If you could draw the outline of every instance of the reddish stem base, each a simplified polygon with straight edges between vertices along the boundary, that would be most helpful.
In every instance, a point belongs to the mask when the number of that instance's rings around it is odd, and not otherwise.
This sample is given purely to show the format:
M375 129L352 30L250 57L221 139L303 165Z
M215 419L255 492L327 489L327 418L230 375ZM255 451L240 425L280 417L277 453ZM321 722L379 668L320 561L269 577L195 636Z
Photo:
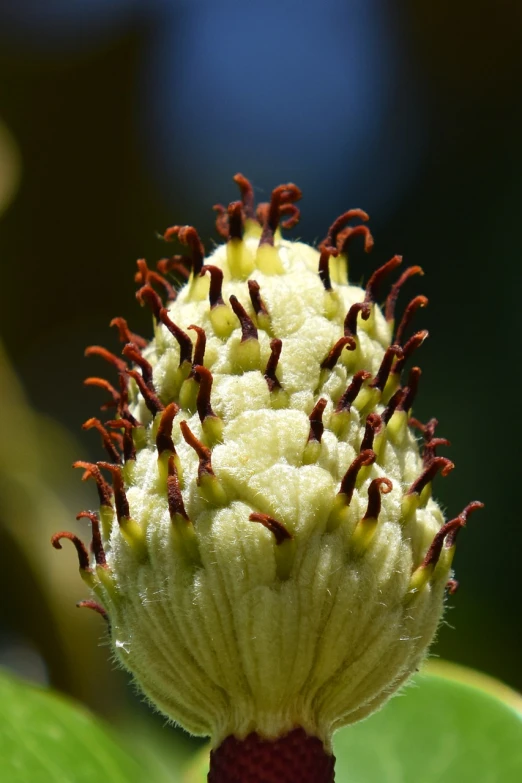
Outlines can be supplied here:
M211 752L208 783L334 783L334 773L335 757L326 753L322 743L318 738L307 735L303 729L299 728L272 741L261 738L255 733L251 733L243 741L229 735L219 747Z

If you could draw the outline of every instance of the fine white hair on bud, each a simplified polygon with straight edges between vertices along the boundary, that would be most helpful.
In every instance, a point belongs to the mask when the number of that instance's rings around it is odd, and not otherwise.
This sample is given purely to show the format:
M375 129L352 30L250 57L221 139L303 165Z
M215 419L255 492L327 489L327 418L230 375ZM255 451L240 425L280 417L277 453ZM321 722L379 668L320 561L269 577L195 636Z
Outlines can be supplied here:
M91 377L85 382L107 392L108 421L90 418L83 427L99 431L108 461L76 464L97 484L100 513L82 512L92 525L91 553L73 533L59 533L52 539L55 547L67 536L77 548L81 575L97 597L79 604L99 611L108 621L114 653L154 705L193 734L211 736L215 749L229 737L241 740L253 733L262 739L274 740L298 729L319 740L329 754L333 731L378 709L420 665L440 623L446 590L455 591L451 570L457 533L480 503L472 503L448 523L432 495L432 481L448 474L454 465L436 451L449 443L435 435L436 419L424 424L410 417L422 371L412 364L428 332L411 330L412 320L428 299L416 295L396 320L395 307L404 282L423 271L415 265L400 273L402 258L397 255L371 274L365 289L349 284L347 247L359 236L367 253L374 247L366 213L356 208L338 217L318 248L284 239L280 231L298 223L300 190L291 183L274 189L270 203L255 206L251 184L238 173L241 200L217 208L217 228L225 241L208 256L194 227L177 225L165 231L164 240L186 246L188 254L163 258L154 271L141 259L137 265L138 301L152 311L154 335L150 342L132 332L123 318L113 319L123 346L121 357L95 345L86 354L107 362L114 379Z

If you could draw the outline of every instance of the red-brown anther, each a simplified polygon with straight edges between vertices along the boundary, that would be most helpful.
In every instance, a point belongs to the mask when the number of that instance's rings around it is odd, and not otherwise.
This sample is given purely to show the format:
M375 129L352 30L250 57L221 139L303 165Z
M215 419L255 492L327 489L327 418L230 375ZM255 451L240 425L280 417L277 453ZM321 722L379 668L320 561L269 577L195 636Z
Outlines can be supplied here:
M328 250L322 249L320 253L319 263L318 267L318 271L319 277L326 291L331 291L332 288L329 270L329 261L331 254Z
M291 203L287 203L280 206L280 218L288 213L289 217L281 222L281 228L288 230L294 227L299 223L300 217L300 210L295 204Z
M91 523L92 533L92 551L94 555L96 564L103 567L107 567L106 558L103 546L100 530L100 524L98 516L95 512L83 511L76 516L77 521L83 518L89 519Z
M146 384L142 375L138 372L134 370L128 370L127 375L134 379L143 397L146 406L152 415L153 417L159 412L164 410L164 405L159 399L156 393Z
M211 405L210 399L213 380L212 372L205 367L201 365L194 366L195 377L199 385L196 404L199 417L202 424L207 417L216 417Z
M382 413L381 417L383 424L387 424L395 412L400 406L405 394L405 390L401 388L398 388L389 401L388 404Z
M82 426L83 430L95 429L100 433L103 445L109 457L109 459L116 463L121 463L121 457L114 445L110 435L105 427L99 419L93 417L87 420Z
M99 356L112 365L120 372L127 370L127 363L103 347L95 345L86 347L84 354L86 357L93 356Z
M350 410L352 402L353 403L360 391L364 381L371 377L371 373L364 370L360 370L354 374L351 382L339 400L335 409L336 413L344 412L348 413Z
M366 302L376 302L380 284L384 278L402 263L402 256L396 255L391 259L375 271L371 276L366 286L365 299Z
M203 328L199 326L195 325L191 325L187 328L194 331L197 333L196 344L194 349L193 362L194 365L201 365L203 364L206 345L206 334Z
M100 409L105 410L119 406L120 394L110 382L105 379L97 377L90 377L83 380L85 386L93 386L101 388L107 391L111 395L112 399L102 405Z
M386 350L378 371L374 379L370 382L369 387L378 389L382 392L384 389L390 373L395 358L400 359L402 356L402 350L400 346L396 345L391 345Z
M357 333L357 319L360 312L362 320L368 320L371 313L371 305L367 302L357 302L350 307L344 321L344 335L355 337Z
M406 493L407 495L414 494L420 494L427 484L432 481L439 470L442 476L446 476L454 467L454 463L443 457L435 457L427 467L423 470L421 474L413 483Z
M310 425L310 430L308 438L308 442L319 442L320 444L324 430L324 425L322 419L325 408L327 404L327 400L324 398L320 398L314 407L309 417Z
M198 276L202 268L205 255L205 250L203 245L195 228L191 226L173 226L166 230L163 237L167 241L172 241L176 236L181 243L189 247L191 251L191 264L194 277Z
M419 266L411 266L406 269L395 283L392 285L385 304L385 317L387 322L393 321L395 317L395 309L397 300L400 290L406 281L412 276L417 274L424 275L423 269Z
M280 545L287 540L292 540L293 536L290 534L282 523L266 514L257 512L252 512L249 517L249 521L258 522L268 529L274 536L276 541L276 545Z
M343 477L338 494L342 494L346 496L345 503L349 505L353 495L358 474L362 467L368 466L374 463L376 459L376 455L374 451L370 449L361 452L356 456Z
M99 467L110 471L112 475L116 512L118 523L120 523L130 518L130 511L128 502L125 491L122 472L120 466L105 462L97 462Z
M83 461L77 461L73 464L73 468L80 468L85 471L82 480L93 478L96 482L100 505L112 508L112 490L110 486L105 480L100 472L99 467L95 464Z
M372 480L368 488L368 504L367 509L361 521L363 522L368 519L378 519L381 508L381 494L387 494L392 491L393 486L392 481L385 477L380 477Z
M121 418L131 423L133 427L139 427L141 425L131 413L128 406L129 399L128 396L128 378L126 373L120 373L119 379L120 391L120 402L118 408L118 413Z
M376 413L369 413L366 419L365 432L360 447L360 452L373 448L375 435L378 433L382 426L381 416Z
M241 240L243 235L243 205L241 201L230 202L227 209L228 217L228 240Z
M135 282L142 286L155 284L160 286L165 292L169 300L176 299L177 293L175 290L165 277L157 272L149 269L145 260L146 259L137 259L138 272L135 275Z
M168 460L167 494L169 513L172 519L177 515L182 516L185 520L190 521L185 509L180 486L178 475L173 455Z
M119 418L121 419L111 420L106 422L106 426L117 429L124 429L123 440L123 454L125 462L136 459L136 449L132 435L132 432L136 425L136 424L124 418Z
M216 204L211 208L217 213L216 216L215 224L217 232L225 239L228 239L228 212L223 204Z
M148 343L146 339L130 331L126 320L121 317L111 319L110 326L118 328L119 338L122 343L134 343L140 348L144 348Z
M405 331L411 322L413 316L417 309L427 306L428 300L426 296L419 295L410 301L405 310L396 332L395 340L398 344L402 343Z
M412 407L417 394L420 377L422 373L421 369L418 367L413 367L410 371L407 385L404 390L404 395L400 402L399 409L402 410L409 411Z
M444 438L436 438L434 437L425 443L422 457L424 467L428 466L436 456L436 449L441 446L451 446L450 441Z
M192 342L189 336L178 326L171 320L166 309L162 308L160 312L160 319L178 343L180 351L180 358L179 367L185 362L192 363Z
M457 591L459 586L459 582L455 579L451 577L446 584L446 587L450 595L454 595Z
M270 343L271 353L264 373L264 377L267 383L270 393L276 388L281 388L281 385L276 375L276 371L282 348L282 341L277 338L273 338Z
M184 256L180 255L175 255L168 258L164 258L158 261L156 265L158 272L164 275L171 273L173 273L186 280L188 280L190 276L190 272L187 267L187 263L190 264L190 259L188 259Z
M341 231L347 227L347 223L354 218L358 218L364 222L369 221L369 215L361 209L356 208L348 211L339 216L330 227L325 240L321 243L320 248L321 250L326 249L331 255L336 256L339 254L338 243L338 237Z
M434 437L435 430L438 425L438 420L435 418L430 419L425 425L417 419L412 416L409 420L409 424L413 427L419 429L423 436L425 441L428 442Z
M460 526L456 526L445 538L445 544L448 549L455 545L456 538L459 530L467 524L468 516L475 511L484 508L484 503L477 501L472 501L466 506L456 519L460 520Z
M354 237L360 236L364 236L364 250L367 254L371 251L374 245L374 240L369 228L365 225L359 225L354 227L348 227L339 232L337 240L337 248L340 254L346 254L348 245L352 241Z
M444 524L441 529L436 534L429 549L421 565L421 568L426 568L430 566L435 566L439 561L445 538L450 535L454 536L456 532L465 523L458 517Z
M172 431L173 421L180 409L176 403L173 402L166 406L166 407L162 414L158 427L156 438L156 447L158 452L158 456L161 456L163 452L167 451L173 454L176 453L174 444L172 438Z
M246 219L254 220L254 206L255 202L253 188L249 180L240 173L237 173L233 178L234 182L240 187L241 198Z
M134 343L129 343L123 347L122 352L124 356L139 366L142 371L143 380L150 390L154 392L153 377L153 371L152 367L142 354L138 347ZM130 374L128 371L126 375Z
M297 224L299 212L293 209L289 211L286 205L291 204L300 199L302 195L301 190L293 183L277 186L272 192L269 209L263 224L263 229L260 241L260 245L267 244L274 245L274 235L277 229L282 214L291 211L292 215L290 222L286 221L286 227Z
M256 315L268 316L268 312L264 302L260 294L260 287L256 280L249 280L248 285L249 293L252 306Z
M249 339L258 339L258 332L254 323L244 308L235 295L232 295L229 299L232 309L240 322L241 329L242 333L241 342L244 342Z
M52 535L51 543L55 549L62 549L62 546L60 542L61 539L65 538L71 541L75 547L77 552L80 569L87 572L92 573L89 563L89 554L84 544L78 536L70 532L64 531Z
M398 375L401 373L406 361L423 342L427 338L429 334L427 330L423 330L414 334L406 343L402 349L403 356L397 360L397 361L393 368L393 373Z
M163 307L163 303L159 296L150 285L145 285L136 292L136 297L141 305L147 305L152 312L154 317L158 321L160 317L160 312Z
M223 272L219 267L212 265L204 265L201 270L200 275L202 276L208 272L210 276L209 298L210 308L212 309L219 305L223 305L224 301L222 295Z
M321 369L332 370L340 357L342 352L345 347L349 350L355 350L356 346L356 343L352 336L344 336L339 338L321 364Z
M93 600L87 599L88 600L83 600L76 603L76 608L87 608L93 610L102 616L102 617L109 625L109 619L108 614L104 608L100 604Z
M183 437L189 446L193 448L199 458L198 475L197 483L199 484L204 475L215 476L211 462L211 450L203 444L193 433L190 429L186 421L180 421L180 427Z

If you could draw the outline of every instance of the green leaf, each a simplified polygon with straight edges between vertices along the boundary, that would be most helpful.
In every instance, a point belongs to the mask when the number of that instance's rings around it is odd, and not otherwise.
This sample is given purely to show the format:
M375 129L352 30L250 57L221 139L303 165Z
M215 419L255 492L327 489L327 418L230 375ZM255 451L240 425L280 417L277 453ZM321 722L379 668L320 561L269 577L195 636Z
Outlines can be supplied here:
M400 695L394 698L380 711L365 721L338 731L334 738L337 783L520 783L522 779L522 701L518 695L494 680L462 667L439 663L430 665ZM208 750L206 756L200 755L187 773L183 783L205 783L208 769Z
M118 742L101 721L78 705L54 693L21 681L5 673L0 673L0 779L6 783L102 783L140 783L147 778L139 763Z

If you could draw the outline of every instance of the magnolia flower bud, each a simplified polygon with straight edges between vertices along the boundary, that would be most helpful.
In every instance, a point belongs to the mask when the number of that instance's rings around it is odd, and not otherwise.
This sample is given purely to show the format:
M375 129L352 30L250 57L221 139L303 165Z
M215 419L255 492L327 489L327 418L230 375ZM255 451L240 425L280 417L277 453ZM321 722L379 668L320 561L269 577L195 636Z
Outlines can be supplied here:
M117 411L105 424L93 417L83 426L99 430L109 461L75 464L97 483L100 513L82 512L92 523L92 556L74 534L58 533L52 540L57 549L66 535L78 550L81 574L100 602L81 602L107 616L114 652L155 706L194 735L211 735L213 747L210 781L254 780L255 769L273 767L273 780L325 782L333 780L332 734L337 728L363 718L381 706L419 666L439 624L452 564L457 533L480 502L471 503L456 519L446 522L431 492L434 477L447 475L454 465L435 451L448 441L434 436L435 419L424 425L410 417L421 373L419 368L404 369L428 332L408 333L414 312L428 303L424 296L414 297L396 326L395 307L401 285L421 267L408 267L389 290L383 310L378 305L385 280L403 261L397 255L372 274L364 290L347 282L347 243L361 235L367 252L374 245L363 210L350 210L335 221L319 249L282 239L279 224L288 229L297 222L300 191L292 183L274 189L270 203L255 207L250 182L237 174L242 200L218 209L217 229L228 240L207 257L195 228L174 226L163 237L189 246L190 257L164 258L153 272L142 259L137 265L138 300L153 311L155 337L149 342L131 332L123 318L113 320L125 345L122 359L96 345L86 351L108 361L120 380L114 385L100 377L86 380L110 393L104 408ZM177 292L167 278L182 274L187 281Z

